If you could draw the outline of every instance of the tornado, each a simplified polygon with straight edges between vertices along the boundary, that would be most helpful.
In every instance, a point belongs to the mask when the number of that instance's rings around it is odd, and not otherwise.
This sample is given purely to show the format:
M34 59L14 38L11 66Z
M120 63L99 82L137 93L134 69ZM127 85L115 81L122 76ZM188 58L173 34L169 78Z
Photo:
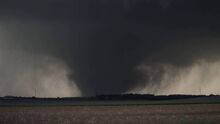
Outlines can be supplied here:
M220 19L219 1L195 0L182 0L178 1L170 0L143 0L139 1L127 0L63 0L22 0L18 1L14 0L8 0L6 1L0 1L0 41L1 61L0 65L2 78L0 78L0 85L6 89L1 91L0 95L14 94L18 93L23 96L29 96L33 95L33 89L37 88L41 92L40 96L89 96L105 94L140 93L167 94L185 93L192 94L198 94L202 86L205 94L220 93L215 87L220 87L217 82L218 66L220 55L220 27L219 23ZM28 87L29 91L23 91L23 86ZM188 90L187 87L198 87L198 88ZM20 86L17 91L13 86Z

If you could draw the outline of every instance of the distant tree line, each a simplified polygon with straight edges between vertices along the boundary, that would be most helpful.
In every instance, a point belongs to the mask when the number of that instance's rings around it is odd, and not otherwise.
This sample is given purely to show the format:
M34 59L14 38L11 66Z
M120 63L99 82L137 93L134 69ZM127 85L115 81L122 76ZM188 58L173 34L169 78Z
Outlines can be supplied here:
M47 98L29 97L24 97L10 96L0 97L0 99L6 99L10 100L13 99L17 100L28 99L48 100L70 100L81 101L85 101L92 100L90 101L102 100L106 101L111 100L165 100L180 99L184 99L200 97L220 97L219 95L212 95L214 94L208 95L175 95L162 95L144 94L116 94L114 95L100 95L89 97L63 97L51 98Z

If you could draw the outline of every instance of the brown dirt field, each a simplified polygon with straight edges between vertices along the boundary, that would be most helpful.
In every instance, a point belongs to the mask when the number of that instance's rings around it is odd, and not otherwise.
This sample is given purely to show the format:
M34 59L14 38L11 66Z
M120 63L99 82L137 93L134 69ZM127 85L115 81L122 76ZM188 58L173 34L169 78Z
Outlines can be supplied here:
M55 107L0 107L0 124L220 124L220 104L197 104L193 105L157 105L135 106L72 106L61 107L63 106Z

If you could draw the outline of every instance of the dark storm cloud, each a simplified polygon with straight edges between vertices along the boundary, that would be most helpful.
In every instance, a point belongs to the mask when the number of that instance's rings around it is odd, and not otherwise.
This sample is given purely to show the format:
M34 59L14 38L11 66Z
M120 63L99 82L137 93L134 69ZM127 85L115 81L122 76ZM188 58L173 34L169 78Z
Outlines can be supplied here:
M219 23L220 19L220 13L219 2L216 0L211 1L203 0L129 0L60 0L10 0L0 1L0 19L15 22L30 23L26 30L19 27L21 34L15 34L15 37L24 36L24 40L18 40L19 42L13 43L28 51L35 52L42 54L50 54L64 60L71 68L75 73L74 77L70 76L75 79L77 84L84 95L115 93L122 93L138 85L142 85L138 80L140 75L134 70L139 64L143 63L151 65L153 63L168 63L179 67L191 65L195 60L202 58L215 59L219 54L219 50L220 44L219 39L220 27ZM31 27L32 24L36 25Z

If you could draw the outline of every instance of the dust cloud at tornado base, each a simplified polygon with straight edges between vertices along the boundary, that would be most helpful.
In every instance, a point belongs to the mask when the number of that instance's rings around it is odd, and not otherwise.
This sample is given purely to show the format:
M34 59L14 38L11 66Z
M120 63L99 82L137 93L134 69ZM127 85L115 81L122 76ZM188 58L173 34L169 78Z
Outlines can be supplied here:
M220 90L219 78L220 72L220 61L208 62L204 60L198 60L198 61L194 63L190 66L181 68L175 67L173 65L165 64L160 64L149 66L144 64L139 66L138 70L142 72L143 77L148 77L148 79L144 80L142 80L143 82L147 80L148 81L145 85L141 87L137 87L125 93L129 93L150 94L162 95L179 94L186 94L191 95L189 94L199 95L204 94L202 95L219 94ZM160 77L157 76L157 71L160 70L163 74L162 73ZM153 66L157 66L158 67L153 67ZM158 70L155 70L155 68L158 69Z
M0 96L21 96L52 97L64 97L81 96L81 93L74 80L70 79L70 75L74 73L63 60L48 53L44 53L40 50L36 49L36 44L30 40L35 40L35 42L46 42L46 39L40 37L44 35L50 35L49 33L45 34L46 32L38 33L39 30L45 31L46 30L50 30L53 26L43 25L39 25L39 23L35 23L31 22L27 23L22 22L22 23L6 21L2 21L0 25L1 31L0 44L1 42L0 51ZM29 38L31 33L35 34L34 38ZM32 31L32 28L35 28L35 31ZM27 46L23 45L27 43ZM41 47L45 47L43 44Z
M80 96L81 94L78 88L75 84L73 80L70 80L68 76L70 72L66 64L61 60L49 56L45 56L35 55L27 53L20 51L1 51L0 58L1 59L0 66L1 69L0 74L1 72L0 95L3 96L11 96L9 95L18 96L25 96L48 97L63 97Z

